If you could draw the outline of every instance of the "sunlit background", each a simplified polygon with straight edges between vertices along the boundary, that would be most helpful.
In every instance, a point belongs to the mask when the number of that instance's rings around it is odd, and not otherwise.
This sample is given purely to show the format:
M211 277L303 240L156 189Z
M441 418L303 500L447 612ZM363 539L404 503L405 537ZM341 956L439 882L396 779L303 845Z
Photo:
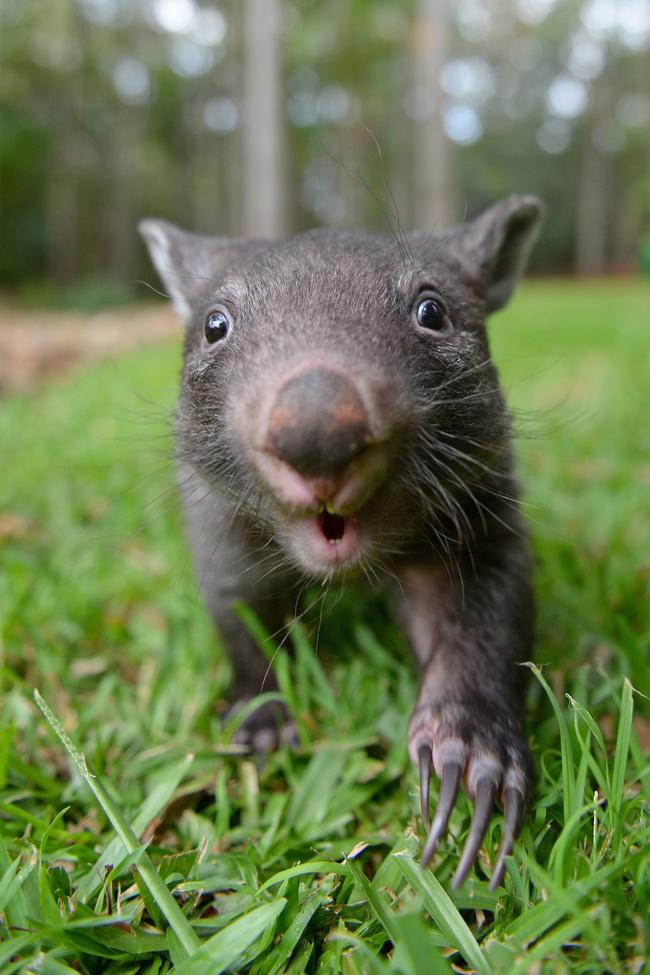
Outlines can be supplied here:
M29 300L57 300L93 286L98 301L141 296L147 264L134 227L143 215L160 215L190 228L222 234L280 235L318 224L388 229L399 221L404 227L435 228L473 214L499 196L515 191L533 191L546 200L550 215L535 257L535 270L547 273L630 273L649 268L650 4L645 0L465 0L326 0L57 0L4 0L1 16L0 139L0 288Z

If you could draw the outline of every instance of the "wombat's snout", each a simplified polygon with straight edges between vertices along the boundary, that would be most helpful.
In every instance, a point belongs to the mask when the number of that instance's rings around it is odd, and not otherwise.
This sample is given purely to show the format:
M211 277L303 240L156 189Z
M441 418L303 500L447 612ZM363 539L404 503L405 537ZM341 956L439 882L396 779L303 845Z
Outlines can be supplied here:
M267 439L268 449L277 457L305 478L328 477L342 473L371 440L367 413L360 396L351 381L340 374L325 368L308 368L287 380L279 389L272 404L268 420Z

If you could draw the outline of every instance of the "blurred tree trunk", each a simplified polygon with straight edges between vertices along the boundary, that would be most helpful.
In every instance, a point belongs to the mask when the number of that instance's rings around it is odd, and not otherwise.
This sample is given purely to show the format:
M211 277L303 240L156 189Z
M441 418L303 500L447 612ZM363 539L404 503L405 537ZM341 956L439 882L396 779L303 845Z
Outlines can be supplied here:
M236 132L216 133L203 125L195 123L192 130L193 142L192 159L193 229L206 234L237 235L240 229L240 203L237 171L240 159L236 158L238 146ZM236 93L231 62L219 63L218 82L220 94L235 99ZM215 78L208 75L196 103L206 105L216 89Z
M396 213L403 228L408 232L414 225L414 221L419 218L419 212L413 198L413 175L407 162L411 151L413 130L408 117L404 110L403 101L404 92L409 85L411 68L406 45L402 53L393 59L392 65L393 79L393 92L390 109L391 165L391 185L394 195Z
M137 174L136 157L136 148L140 143L142 131L137 112L132 108L119 105L112 119L111 136L105 147L107 165L106 176L107 195L104 215L107 252L106 270L112 278L126 284L131 283L137 275L134 271L136 256L135 214L134 209ZM119 133L119 138L115 138L115 133Z
M332 162L334 166L333 187L334 206L318 214L321 222L328 225L353 226L374 226L380 221L376 205L363 181L369 177L364 168L364 155L372 139L356 119L352 122L330 132ZM341 85L350 92L358 92L363 86L360 78L365 47L360 41L367 26L358 5L347 0L339 0L329 8L337 29L331 55L331 72L329 80Z
M585 119L582 139L576 214L576 269L579 274L595 274L603 271L607 263L609 159L596 144L594 140L595 118L591 116Z
M429 117L415 122L414 143L414 198L413 209L419 229L440 229L453 223L457 217L457 190L452 158L452 146L445 134L443 123L443 97L440 85L440 74L449 56L450 27L449 20L449 0L417 0L416 19L413 28L413 83L423 98L431 99L431 111Z
M80 253L79 240L79 229L81 202L79 161L83 156L79 127L79 96L76 87L66 84L66 77L60 70L60 64L73 49L76 32L76 21L70 0L53 0L40 11L40 26L54 52L52 65L47 67L41 79L44 101L52 117L52 150L48 161L45 191L46 261L47 276L60 286L70 284L78 274Z
M647 125L632 132L628 130L625 146L618 156L616 168L617 182L611 195L616 202L613 208L614 234L612 258L616 267L633 267L639 258L639 248L648 235L650 224L650 212L649 147ZM650 92L650 58L646 56L637 58L630 67L632 71L630 86L636 88L637 92Z
M65 111L60 114L56 127L55 143L48 169L48 179L45 197L45 204L47 235L46 248L47 276L58 285L69 285L78 273L78 228L79 204L76 175L78 157L76 132Z
M288 229L287 208L285 115L280 43L282 22L282 0L245 0L244 21L244 110L242 142L243 160L243 233L247 236L281 237Z

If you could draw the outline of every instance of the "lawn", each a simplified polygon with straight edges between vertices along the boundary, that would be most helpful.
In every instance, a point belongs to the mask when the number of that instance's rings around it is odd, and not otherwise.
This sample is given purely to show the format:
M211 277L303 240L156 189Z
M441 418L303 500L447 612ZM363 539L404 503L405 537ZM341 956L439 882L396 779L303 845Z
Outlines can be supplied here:
M456 970L486 973L640 972L648 955L650 762L648 756L650 521L650 395L648 386L650 286L619 282L530 282L491 326L495 352L516 418L520 466L538 565L538 670L530 674L528 730L538 778L532 809L499 892L488 893L487 882L500 837L500 817L495 815L478 864L458 894L449 894L449 881L469 824L470 802L461 797L432 873L417 866L421 838L416 777L406 755L406 725L416 686L407 651L378 594L353 590L331 599L316 644L316 626L306 622L273 659L279 683L299 727L301 748L280 751L261 763L239 753L225 715L228 667L196 592L174 493L169 431L181 342L148 349L0 405L0 650L3 654L0 740L0 972L103 973L355 973L418 975Z

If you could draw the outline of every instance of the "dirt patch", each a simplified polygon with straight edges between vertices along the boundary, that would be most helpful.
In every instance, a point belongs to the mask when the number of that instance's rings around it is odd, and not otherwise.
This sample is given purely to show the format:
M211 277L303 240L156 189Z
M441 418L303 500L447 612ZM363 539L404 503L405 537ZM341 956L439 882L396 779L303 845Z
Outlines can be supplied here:
M0 305L0 396L13 392L30 390L92 362L117 356L137 347L155 343L179 335L181 327L172 310L164 305L137 305L89 314L18 309Z

